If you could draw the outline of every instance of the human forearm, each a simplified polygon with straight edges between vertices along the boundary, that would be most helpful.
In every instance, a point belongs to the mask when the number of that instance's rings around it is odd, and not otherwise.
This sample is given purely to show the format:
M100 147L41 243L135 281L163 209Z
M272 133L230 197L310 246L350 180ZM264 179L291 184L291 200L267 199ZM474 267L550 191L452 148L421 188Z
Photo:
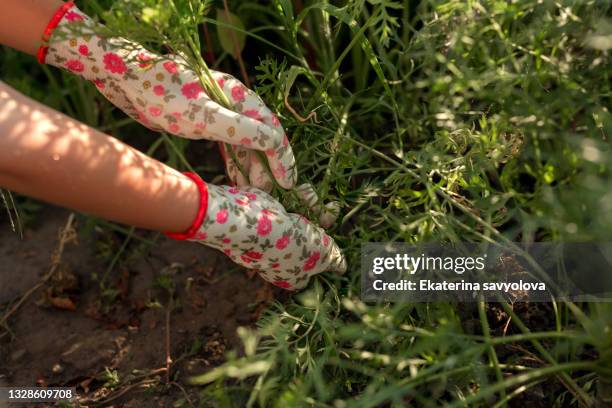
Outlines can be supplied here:
M183 231L189 227L197 212L199 193L192 180L173 169L112 138L33 101L0 82L0 186L26 195L130 225L161 231Z
M14 48L32 55L35 55L41 44L41 37L49 21L58 8L62 5L63 1L59 0L2 0L2 11L0 14L0 44Z

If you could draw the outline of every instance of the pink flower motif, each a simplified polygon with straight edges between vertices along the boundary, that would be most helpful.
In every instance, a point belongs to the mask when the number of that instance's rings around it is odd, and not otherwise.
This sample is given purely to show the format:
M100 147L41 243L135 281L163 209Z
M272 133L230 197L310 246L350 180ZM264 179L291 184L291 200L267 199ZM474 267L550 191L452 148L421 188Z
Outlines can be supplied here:
M275 247L280 250L281 250L285 249L290 242L290 238L288 235L284 235L276 241Z
M303 267L304 271L308 271L314 268L319 260L320 258L320 252L316 251L306 260Z
M251 258L255 260L259 260L263 257L263 253L258 252L256 251L252 251L252 250L244 253L244 256Z
M240 144L245 146L249 146L253 143L252 142L249 138L245 137L240 140Z
M270 219L264 216L260 218L259 218L256 230L258 235L261 236L267 236L272 230L272 223Z
M330 239L329 236L325 235L323 237L323 243L324 247L328 247L329 243L330 243Z
M230 250L232 249L225 249L222 251L226 254L224 255L231 256L232 251Z
M229 238L223 238L222 241L223 244L227 244L231 243L231 239Z
M239 188L233 187L229 189L228 188L228 192L231 194L236 194L240 192Z
M175 74L178 72L178 68L177 64L173 61L167 61L163 63L163 66L166 71L171 74Z
M232 97L235 102L241 102L245 100L245 94L244 87L241 85L236 85L231 89Z
M267 209L264 209L260 212L264 215L268 216L275 215L272 212Z
M245 111L244 110L244 115L245 115L256 120L263 122L263 118L258 110L254 109L250 109Z
M228 211L225 209L221 209L216 215L216 222L220 224L223 224L227 222L228 218Z
M193 238L199 240L206 240L207 238L207 233L202 231L198 231L194 236Z
M108 53L104 55L103 60L106 70L118 74L123 74L127 71L127 67L125 63L122 58L118 55L114 53Z
M246 191L245 196L251 200L255 200L257 199L257 195L255 193L247 192Z
M283 139L283 146L286 147L289 145L289 141L287 136L285 135Z
M78 51L81 55L85 56L89 55L89 49L87 45L83 44L78 47Z
M248 206L249 204L249 202L245 200L239 199L241 198L236 198L235 201L238 205L244 206Z
M141 51L138 55L139 65L140 68L146 68L151 66L151 63L149 62L152 58L153 57L149 55L142 52Z
M141 123L146 126L148 126L150 123L147 117L143 112L139 111L137 111L137 120Z
M180 120L182 118L182 114L179 112L173 112L171 115L178 120Z
M275 269L279 268L280 264L277 262L272 264L271 263L271 268Z
M65 18L69 21L72 22L79 21L83 21L84 19L84 17L77 13L73 11L70 11L65 14Z
M160 85L157 85L153 87L153 91L156 95L161 96L163 96L165 92L165 90L164 86Z
M104 89L105 85L103 81L99 79L95 79L93 82L96 86L96 87L100 89Z
M202 130L206 129L206 123L202 122L197 122L195 126L197 130Z
M276 115L272 114L271 121L272 119L272 124L276 127L280 126L280 122L278 118L277 119Z
M241 255L240 258L244 263L249 264L252 262L252 259L248 257L245 255Z
M285 289L291 289L292 287L292 286L289 282L282 280L277 280L271 283L274 285Z
M181 89L182 94L188 99L197 99L199 95L203 90L201 86L198 82L192 82L184 85Z
M180 126L178 125L179 124L173 123L169 125L169 130L170 132L175 134L179 132L180 130Z
M224 82L225 82L223 78L222 77L218 79L217 80L218 86L221 88L225 87L224 86Z
M83 63L81 61L77 60L68 60L66 64L66 68L74 72L83 72L85 68Z
M273 157L277 154L276 153L274 149L269 149L265 151L266 156L269 157Z
M159 116L162 114L162 110L160 107L156 106L150 106L148 109L150 114L155 117Z
M278 179L284 179L286 176L286 169L282 163L279 163L277 168L273 170L273 175Z

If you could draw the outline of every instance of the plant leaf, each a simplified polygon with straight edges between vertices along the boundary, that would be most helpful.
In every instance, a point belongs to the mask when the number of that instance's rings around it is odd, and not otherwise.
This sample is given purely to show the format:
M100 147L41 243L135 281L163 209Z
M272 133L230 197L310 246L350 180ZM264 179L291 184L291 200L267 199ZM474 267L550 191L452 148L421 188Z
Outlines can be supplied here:
M217 20L228 25L238 28L240 30L236 30L232 28L224 28L217 24L217 30L221 45L223 49L236 59L245 47L246 36L243 32L244 30L244 26L240 18L231 12L227 13L222 9L217 9L216 16Z

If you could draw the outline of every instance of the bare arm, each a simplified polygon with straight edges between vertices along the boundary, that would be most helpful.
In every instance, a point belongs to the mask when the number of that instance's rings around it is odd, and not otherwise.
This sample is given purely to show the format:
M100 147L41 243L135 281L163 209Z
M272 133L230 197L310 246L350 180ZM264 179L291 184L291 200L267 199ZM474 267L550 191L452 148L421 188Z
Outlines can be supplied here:
M6 45L34 56L41 44L42 35L51 18L57 9L62 5L63 1L59 0L2 0L2 10L0 13L0 44Z
M180 232L186 230L195 218L199 203L199 192L193 181L179 172L113 138L34 101L19 93L0 81L0 186L39 199L92 214L118 222L154 230Z
M113 138L35 102L0 81L0 186L30 196L63 206L86 212L118 222L159 231L184 231L191 225L198 208L198 190L191 179ZM37 53L45 28L56 11L64 2L60 0L2 0L2 11L0 15L0 43L32 55Z

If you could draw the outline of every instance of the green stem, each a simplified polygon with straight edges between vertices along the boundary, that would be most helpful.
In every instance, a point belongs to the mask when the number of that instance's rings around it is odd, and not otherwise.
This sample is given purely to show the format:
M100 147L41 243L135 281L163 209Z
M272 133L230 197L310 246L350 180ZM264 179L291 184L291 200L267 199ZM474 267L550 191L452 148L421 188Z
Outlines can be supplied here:
M567 371L578 370L588 370L593 369L594 364L591 362L570 362L572 363L558 364L550 366L531 370L526 373L516 375L508 379L485 388L463 400L454 402L447 407L450 408L468 406L476 402L487 398L504 389L517 387L551 375L559 375L566 374Z
M500 368L499 361L494 345L490 343L491 337L490 332L490 328L486 314L485 303L484 301L479 301L478 304L479 317L480 317L483 334L488 344L489 344L488 349L489 357L495 369L496 378L498 382L502 382L504 379L502 372ZM500 392L501 401L506 399L506 390L504 387Z
M560 372L558 376L560 380L568 389L580 402L584 406L589 407L593 405L592 398L565 372ZM514 324L524 333L531 333L530 329L526 326L518 316L506 302L501 303L505 311L512 319ZM540 342L534 338L531 342L541 355L552 365L558 365L558 363ZM588 363L592 365L594 363Z

